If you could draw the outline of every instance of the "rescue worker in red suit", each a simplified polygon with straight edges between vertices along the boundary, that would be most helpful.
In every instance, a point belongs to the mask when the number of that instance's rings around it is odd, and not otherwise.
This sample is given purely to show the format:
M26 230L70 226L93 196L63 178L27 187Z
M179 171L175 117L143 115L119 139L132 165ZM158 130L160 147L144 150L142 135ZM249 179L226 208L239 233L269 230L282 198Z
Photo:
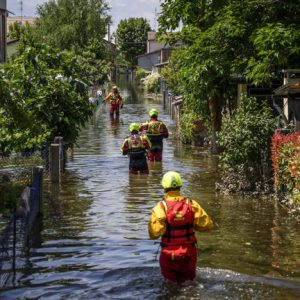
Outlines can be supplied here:
M123 99L120 95L117 86L113 86L112 91L112 92L107 95L104 99L104 103L105 102L109 101L110 105L110 116L114 116L114 112L118 117L120 109L121 108L123 107Z
M160 256L160 262L161 272L164 278L176 283L181 283L188 280L193 280L196 276L197 252L195 231L210 230L213 226L211 219L199 204L199 203L180 194L180 189L182 185L180 174L176 172L170 171L163 176L162 185L165 191L164 199L153 208L151 217L148 226L149 235L151 239L158 239L161 235L162 239L162 248Z
M140 131L145 131L146 134L151 142L152 146L148 154L148 157L149 161L162 161L163 142L163 138L168 138L168 130L165 124L159 120L158 119L158 111L155 109L151 109L149 113L150 118L152 118L148 122L141 124L140 129Z
M147 136L139 134L139 124L135 123L131 123L129 128L130 134L124 141L121 147L121 151L123 155L129 155L129 172L132 174L136 174L140 171L140 174L148 174L149 172L147 161L147 150L151 148L151 143L147 137Z

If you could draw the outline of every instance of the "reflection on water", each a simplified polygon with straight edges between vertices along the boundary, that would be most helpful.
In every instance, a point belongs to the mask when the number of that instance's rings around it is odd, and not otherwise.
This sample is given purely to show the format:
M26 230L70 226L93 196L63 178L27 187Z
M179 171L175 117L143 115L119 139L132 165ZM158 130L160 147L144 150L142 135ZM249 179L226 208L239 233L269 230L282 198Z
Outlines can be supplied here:
M114 137L117 137L119 132L120 119L119 115L115 116L110 116L110 121L111 131Z
M174 124L163 111L162 106L157 99L145 98L131 86L127 89L125 83L120 83L121 92L127 98L119 119L110 119L108 106L102 106L83 130L60 185L45 184L44 214L35 224L30 246L19 260L15 287L9 287L0 293L0 299L187 299L298 299L300 295L300 225L272 198L249 198L221 196L214 193L214 182L218 178L216 157L211 157L198 148L178 144L173 135L165 142L163 163L154 162L149 164L150 175L128 175L128 159L120 154L121 143L128 134L128 127L131 122L144 122L148 117L149 108L156 107L159 111L159 116L173 132ZM198 234L199 248L198 275L195 281L181 286L175 286L162 280L156 255L160 243L148 240L147 225L152 207L162 199L163 193L160 186L162 173L170 170L180 171L183 178L183 193L198 200L215 221L217 227L211 232Z

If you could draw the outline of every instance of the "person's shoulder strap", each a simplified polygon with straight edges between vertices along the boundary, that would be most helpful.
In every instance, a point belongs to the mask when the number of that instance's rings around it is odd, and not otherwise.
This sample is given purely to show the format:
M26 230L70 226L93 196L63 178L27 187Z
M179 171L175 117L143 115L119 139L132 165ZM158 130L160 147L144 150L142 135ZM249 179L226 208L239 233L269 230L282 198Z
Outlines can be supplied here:
M167 212L168 208L167 204L164 198L160 203L161 203L161 205L165 212Z
M185 202L190 208L192 211L192 207L193 201L188 197L183 198L185 199Z

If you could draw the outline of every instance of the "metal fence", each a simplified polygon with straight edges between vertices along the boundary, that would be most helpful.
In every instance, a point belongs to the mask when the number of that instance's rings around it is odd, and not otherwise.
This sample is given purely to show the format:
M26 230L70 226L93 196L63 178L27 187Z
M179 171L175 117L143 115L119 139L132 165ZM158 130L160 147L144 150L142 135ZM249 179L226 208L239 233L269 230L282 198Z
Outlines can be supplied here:
M25 187L20 198L20 202L18 207L14 213L7 217L6 225L2 226L2 230L0 233L0 287L9 286L13 285L17 279L17 269L21 267L17 264L22 260L20 260L24 255L24 250L27 243L30 231L31 231L34 220L41 210L42 200L42 193L43 171L43 167L36 167L31 169L31 184Z
M19 198L19 202L14 213L10 213L8 208L4 209L8 212L0 214L0 287L13 286L18 279L18 275L17 270L21 268L25 255L25 251L28 247L29 237L30 232L34 229L33 224L36 218L41 211L42 203L42 195L43 177L44 169L47 173L51 182L59 182L60 180L62 171L64 170L65 160L64 142L62 137L56 137L53 142L48 145L38 153L23 153L7 158L0 156L0 193L4 191L1 188L5 187L5 183L11 184L5 189L8 193L16 187L23 189ZM7 200L7 195L0 194L0 199ZM40 165L44 167L34 167ZM19 196L19 194L13 193Z

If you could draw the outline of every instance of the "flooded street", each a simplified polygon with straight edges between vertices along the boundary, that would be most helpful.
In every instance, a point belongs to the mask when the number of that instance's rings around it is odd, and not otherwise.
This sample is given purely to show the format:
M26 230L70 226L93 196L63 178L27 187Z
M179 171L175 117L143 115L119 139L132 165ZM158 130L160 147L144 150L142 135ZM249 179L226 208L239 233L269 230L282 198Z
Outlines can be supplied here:
M87 126L83 129L73 154L69 161L60 186L46 183L44 189L44 215L36 222L30 246L18 263L15 286L0 292L0 299L300 299L300 225L272 198L247 198L217 195L214 190L214 184L218 177L216 157L212 157L198 148L179 144L173 134L165 142L163 163L150 164L150 175L128 175L128 158L121 156L120 147L128 132L130 122L143 122L148 119L148 113L151 108L158 108L159 118L165 122L171 133L174 133L174 123L165 112L159 100L144 97L131 87L120 84L121 92L127 98L119 119L109 119L109 106L100 108ZM183 181L183 193L198 200L217 225L212 232L197 233L199 251L197 279L180 287L164 282L160 274L158 258L159 243L149 240L147 226L152 207L162 198L163 192L160 185L162 174L171 169L181 173Z

